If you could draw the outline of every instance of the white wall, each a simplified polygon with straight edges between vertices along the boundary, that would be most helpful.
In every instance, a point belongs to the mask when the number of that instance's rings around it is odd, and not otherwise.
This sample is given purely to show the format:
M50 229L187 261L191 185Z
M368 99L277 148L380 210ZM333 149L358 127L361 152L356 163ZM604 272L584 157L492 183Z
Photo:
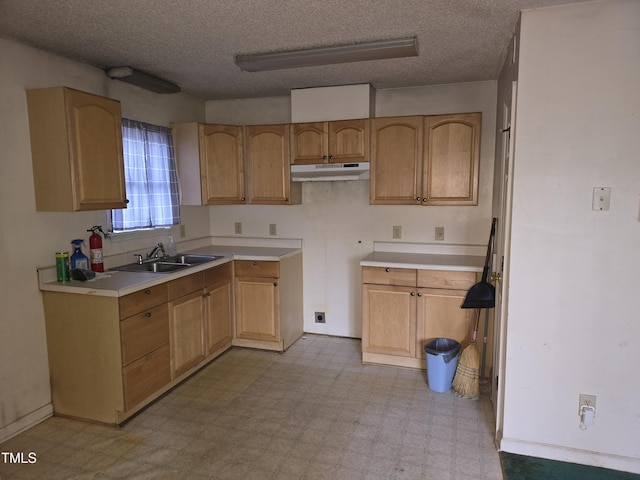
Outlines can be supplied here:
M639 216L640 172L639 150L640 112L640 2L633 0L613 0L529 11L522 13L515 155L514 187L505 390L503 450L631 471L640 473L640 414L638 396L640 389L640 326L637 301L640 266L640 220ZM578 397L581 392L598 396L595 424L584 431L579 428ZM611 210L601 212L591 210L593 187L612 187Z
M48 366L43 309L35 268L54 264L54 252L71 249L70 240L77 237L88 239L87 228L99 224L106 225L106 215L104 211L74 213L36 212L32 173L28 119L25 89L63 85L120 100L123 116L137 120L168 126L170 122L204 120L204 102L182 95L159 95L107 78L102 70L46 53L6 39L0 39L0 162L2 166L0 177L0 256L2 263L0 302L0 442L51 413ZM187 240L209 235L209 217L206 207L183 207L182 212ZM150 247L163 236L130 236L103 243L106 256ZM113 258L106 257L107 267Z
M366 181L303 183L303 205L293 206L210 206L212 235L217 236L234 236L234 222L243 222L243 237L269 237L269 223L277 224L278 238L303 238L304 300L304 328L307 332L356 337L361 337L361 281L359 261L372 251L374 241L392 241L392 226L402 225L402 242L434 242L434 226L445 226L445 243L462 244L486 244L490 228L495 124L496 81L465 84L376 91L376 116L385 116L471 112L483 112L479 206L470 207L369 206L369 185ZM290 123L289 102L288 98L207 102L206 114L207 122L239 124ZM313 317L316 311L326 312L326 324L316 324Z

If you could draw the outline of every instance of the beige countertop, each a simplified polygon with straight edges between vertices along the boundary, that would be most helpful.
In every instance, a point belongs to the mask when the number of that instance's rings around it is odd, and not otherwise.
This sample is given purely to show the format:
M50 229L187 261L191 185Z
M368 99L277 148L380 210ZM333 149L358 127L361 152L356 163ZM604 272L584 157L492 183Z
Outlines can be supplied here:
M298 248L264 247L254 246L223 246L213 245L186 251L180 253L194 253L214 255L222 255L222 258L175 272L164 274L140 272L127 272L108 270L103 274L99 274L95 279L86 282L71 280L67 282L55 282L55 267L39 269L39 283L41 291L49 291L104 296L119 297L175 279L235 260L278 261L289 256L295 255L303 251Z
M380 267L422 269L457 271L469 271L482 272L485 258L486 257L473 255L438 254L394 252L376 251L370 254L360 262L360 266Z

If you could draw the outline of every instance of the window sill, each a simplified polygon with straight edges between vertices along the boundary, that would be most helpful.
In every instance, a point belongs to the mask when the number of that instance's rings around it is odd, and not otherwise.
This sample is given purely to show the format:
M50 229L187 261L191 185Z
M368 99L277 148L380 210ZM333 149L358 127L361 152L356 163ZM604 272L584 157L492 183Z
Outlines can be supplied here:
M107 238L114 243L128 242L139 239L156 238L159 236L174 236L174 238L179 238L180 236L182 224L169 227L159 227L148 229L118 232L107 232L104 237Z

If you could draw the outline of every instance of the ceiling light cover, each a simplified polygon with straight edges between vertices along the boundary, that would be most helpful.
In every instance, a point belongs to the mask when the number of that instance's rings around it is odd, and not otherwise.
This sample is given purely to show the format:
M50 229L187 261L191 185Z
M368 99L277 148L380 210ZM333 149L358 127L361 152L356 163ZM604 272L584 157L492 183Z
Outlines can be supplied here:
M106 74L111 78L123 81L140 87L157 93L168 94L176 93L180 92L180 87L170 82L153 76L129 67L116 67L106 70Z
M418 46L417 37L409 38L371 42L331 47L316 48L285 52L247 55L239 55L234 58L236 63L243 71L254 72L333 64L414 56L418 56Z

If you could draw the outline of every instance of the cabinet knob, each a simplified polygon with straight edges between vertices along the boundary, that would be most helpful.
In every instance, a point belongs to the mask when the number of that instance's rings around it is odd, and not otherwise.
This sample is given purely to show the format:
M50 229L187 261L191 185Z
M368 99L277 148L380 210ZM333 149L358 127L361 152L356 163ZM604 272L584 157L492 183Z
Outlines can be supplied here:
M276 282L275 281L273 285L275 286L278 286L278 283Z
M411 296L415 296L417 294L415 292L411 292L410 294Z
M386 273L390 272L390 268L385 268L385 272L388 272Z
M327 158L326 154L325 156L324 154L322 158L324 159L322 160L324 160L328 159Z
M417 196L416 199L417 201L421 201L421 197L419 196Z
M148 318L150 318L152 314L150 313L152 312L148 312L144 315Z
M145 290L145 292L143 292L147 295L150 295L151 293L151 291L149 290Z
M427 198L425 197L423 197L422 200L422 202L427 202Z
M422 293L418 293L417 295L418 297L422 297L423 294Z
M257 264L257 262L255 261L251 264L254 266L258 265Z
M329 155L329 159L332 160L334 158L333 155Z
M125 199L125 204L131 203L130 202L130 200L129 199Z
M246 200L245 196L244 198L243 196L241 199L242 202L245 202Z
M289 198L287 196L284 200L285 202L289 202Z
M211 296L211 292L208 292L202 295L203 298L207 298L207 297Z

